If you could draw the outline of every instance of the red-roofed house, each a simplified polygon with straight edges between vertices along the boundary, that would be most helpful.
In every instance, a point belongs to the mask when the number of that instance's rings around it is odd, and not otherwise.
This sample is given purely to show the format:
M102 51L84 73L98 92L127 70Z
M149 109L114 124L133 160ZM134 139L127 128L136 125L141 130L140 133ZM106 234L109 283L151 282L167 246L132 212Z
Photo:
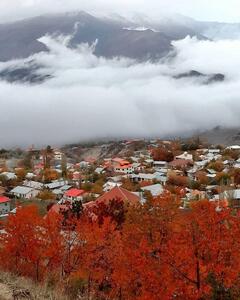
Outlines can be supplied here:
M90 209L97 205L101 203L108 204L111 200L115 199L116 200L122 201L127 204L131 205L135 205L139 203L140 203L140 198L135 194L121 187L117 186L105 193L101 196L95 201L92 201L85 204L82 206L86 209Z
M134 169L131 163L126 160L119 158L114 158L113 160L112 158L111 164L113 168L114 172L119 173L129 174L133 173Z
M0 215L4 215L9 213L10 211L10 200L9 198L4 196L0 196Z
M68 190L64 195L65 200L72 201L81 200L83 199L83 195L85 192L86 191L75 188L71 188L73 189Z
M127 204L131 205L135 205L139 203L140 203L140 198L136 195L120 187L115 187L115 188L99 197L96 201L92 201L84 204L83 205L84 210L87 215L93 219L91 220L97 220L97 216L94 211L94 207L95 209L99 203L100 204L103 203L107 205L110 201L114 199L120 201L122 201ZM68 202L68 204L54 204L49 211L49 213L53 212L58 214L62 211L70 210L71 206ZM71 190L75 190L77 189L73 189Z

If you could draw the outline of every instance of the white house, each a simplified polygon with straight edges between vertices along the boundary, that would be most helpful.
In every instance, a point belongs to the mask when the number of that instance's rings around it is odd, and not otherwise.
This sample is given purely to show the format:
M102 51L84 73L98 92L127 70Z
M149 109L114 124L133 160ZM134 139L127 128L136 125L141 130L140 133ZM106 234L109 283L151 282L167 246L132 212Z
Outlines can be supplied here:
M158 196L162 194L164 190L161 184L156 184L152 185L146 186L142 188L141 187L142 191L147 191L151 192L152 196L156 197L157 196Z
M175 157L175 159L188 160L192 161L193 159L193 155L188 153L189 152L184 152L183 154Z
M11 194L16 197L19 198L29 199L34 198L39 194L39 190L34 189L34 188L22 186L18 186L16 187L10 191Z
M52 183L46 184L45 183L45 188L47 188L51 190L58 189L66 185L68 182L64 180L58 180L54 181L50 182Z
M28 187L39 190L42 190L44 186L44 184L36 181L26 180L23 182L23 186Z
M12 180L17 179L17 177L15 173L9 172L4 172L0 174L1 175L5 176L7 180Z
M233 150L236 151L240 151L240 146L238 145L231 145L233 146L229 146L227 149Z
M156 168L166 168L167 166L167 162L165 161L154 161L153 163L153 167Z
M208 152L210 154L219 154L220 153L220 149L209 149Z

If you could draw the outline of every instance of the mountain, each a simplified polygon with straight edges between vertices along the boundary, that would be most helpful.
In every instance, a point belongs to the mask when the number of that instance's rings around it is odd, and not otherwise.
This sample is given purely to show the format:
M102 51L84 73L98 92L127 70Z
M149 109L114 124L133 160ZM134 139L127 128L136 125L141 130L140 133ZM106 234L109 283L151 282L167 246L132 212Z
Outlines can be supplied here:
M200 138L200 139L213 145L221 145L228 146L235 145L235 144L239 145L240 141L240 128L226 128L218 126L210 130L203 132L197 136L201 137Z
M143 62L148 60L155 61L174 54L172 45L172 41L183 39L187 36L195 36L199 39L215 39L240 35L240 24L232 24L208 22L201 22L181 15L177 15L159 18L158 20L152 20L145 16L141 15L136 15L130 19L125 18L117 15L103 16L94 16L84 12L76 12L62 14L46 15L23 20L12 23L0 24L0 62L4 62L7 64L2 64L0 70L0 79L10 82L27 82L33 84L41 83L52 77L51 72L38 72L46 67L44 65L40 65L31 58L31 55L42 52L49 52L48 47L39 39L45 35L56 36L70 36L68 46L74 49L83 43L94 44L95 46L93 51L96 56L108 58L119 57L124 57L133 59L137 61ZM226 78L224 74L202 74L197 70L190 70L182 74L178 74L173 78L202 78L206 84L222 81ZM18 61L14 62L15 59L24 59L23 63Z
M203 84L209 84L217 82L221 82L225 80L225 75L224 75L220 73L212 74L204 74L199 72L195 70L192 70L186 73L182 73L174 76L175 79L190 78L198 78L202 79Z
M71 47L75 47L81 43L87 43L91 44L98 40L95 51L95 55L107 57L123 56L139 60L154 59L163 58L171 49L171 44L172 40L181 39L188 35L203 38L201 34L183 25L174 26L170 23L159 27L155 30L151 28L151 24L144 30L138 29L146 23L140 20L136 21L129 21L125 19L110 17L106 18L102 17L96 17L84 12L72 13L54 15L46 15L20 21L13 23L0 25L0 61L6 61L18 58L26 58L32 54L47 50L46 46L37 40L46 34L53 35L71 35L73 36L70 42Z
M113 57L122 56L140 60L152 59L153 60L164 57L172 49L171 44L172 41L182 39L188 36L195 36L199 39L210 39L240 37L240 24L233 24L210 22L201 22L184 16L178 15L163 17L157 20L152 20L144 16L137 15L130 20L117 15L113 15L106 17L93 16L85 12L79 12L75 13L70 13L41 16L6 24L0 24L0 61L7 61L12 59L29 57L30 55L44 51L48 51L45 45L37 40L46 34L53 35L73 35L70 43L71 47L76 47L82 43L87 43L91 44L98 40L95 51L96 56Z

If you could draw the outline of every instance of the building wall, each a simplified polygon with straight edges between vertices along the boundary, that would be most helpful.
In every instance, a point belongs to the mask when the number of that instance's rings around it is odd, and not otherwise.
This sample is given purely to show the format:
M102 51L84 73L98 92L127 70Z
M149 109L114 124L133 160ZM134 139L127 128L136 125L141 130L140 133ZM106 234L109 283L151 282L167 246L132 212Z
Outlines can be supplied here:
M5 202L7 203L0 203L0 215L6 214L10 212L10 202Z

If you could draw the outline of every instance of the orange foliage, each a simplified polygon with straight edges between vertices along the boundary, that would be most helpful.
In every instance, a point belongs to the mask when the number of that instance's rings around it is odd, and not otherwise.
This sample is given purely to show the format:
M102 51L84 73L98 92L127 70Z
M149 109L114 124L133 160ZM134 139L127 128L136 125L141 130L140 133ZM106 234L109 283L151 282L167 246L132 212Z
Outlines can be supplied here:
M174 158L174 156L172 152L164 148L157 148L152 150L152 155L155 161L164 161L171 162Z
M230 290L235 293L240 290L238 278L240 270L240 231L239 220L229 208L204 201L195 202L189 211L183 211L179 209L180 202L177 196L173 197L169 193L160 197L148 200L145 204L127 208L121 226L117 226L114 217L119 209L116 205L112 207L112 214L106 214L101 223L95 221L84 215L78 220L73 216L63 221L63 217L53 212L48 214L44 219L40 217L35 207L18 208L16 215L10 216L0 240L0 264L2 268L18 274L31 277L36 280L44 280L50 275L59 278L71 279L79 278L85 283L83 290L88 298L105 299L161 299L180 299L210 299L213 291L218 295L218 299L223 299ZM237 298L234 293L233 299Z

